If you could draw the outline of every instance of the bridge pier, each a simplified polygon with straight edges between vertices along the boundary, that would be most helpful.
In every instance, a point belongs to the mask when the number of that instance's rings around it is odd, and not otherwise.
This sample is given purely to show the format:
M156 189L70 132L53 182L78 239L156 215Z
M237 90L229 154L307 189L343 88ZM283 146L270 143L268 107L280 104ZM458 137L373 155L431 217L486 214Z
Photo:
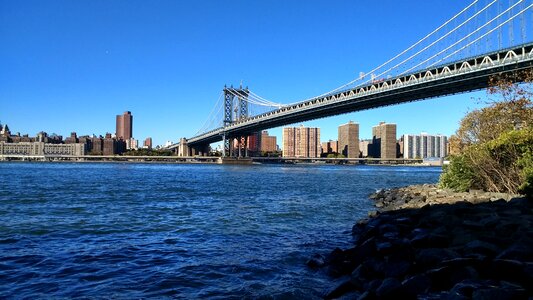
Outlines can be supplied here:
M190 150L188 146L188 143L186 138L181 138L180 141L179 145L177 149L177 155L181 157L190 156Z
M209 154L210 149L209 145L208 145L203 144L191 147L191 156L208 156Z

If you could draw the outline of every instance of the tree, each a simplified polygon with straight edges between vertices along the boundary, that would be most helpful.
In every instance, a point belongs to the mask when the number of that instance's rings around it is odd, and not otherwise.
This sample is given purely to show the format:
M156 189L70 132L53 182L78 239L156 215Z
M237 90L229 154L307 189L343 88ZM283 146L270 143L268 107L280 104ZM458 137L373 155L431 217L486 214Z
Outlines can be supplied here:
M470 112L460 121L460 126L455 135L450 138L450 150L452 154L449 166L445 168L440 180L440 186L462 191L474 188L497 192L524 193L531 195L533 191L533 103L531 99L533 95L533 69L527 71L504 76L492 77L487 91L488 97L487 107Z
M465 116L460 122L460 126L455 135L450 138L450 143L451 153L460 153L467 147L471 145L488 142L495 139L502 134L511 130L533 126L533 103L531 99L533 95L533 69L507 75L491 77L489 84L490 86L487 90L488 106L481 109L474 110ZM519 85L514 82L521 82Z

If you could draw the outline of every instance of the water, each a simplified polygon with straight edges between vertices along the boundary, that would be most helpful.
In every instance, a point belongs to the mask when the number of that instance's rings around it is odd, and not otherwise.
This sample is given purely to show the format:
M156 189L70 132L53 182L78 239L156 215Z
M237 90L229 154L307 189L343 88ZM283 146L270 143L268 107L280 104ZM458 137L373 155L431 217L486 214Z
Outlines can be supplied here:
M0 163L0 298L59 298L63 297L118 298L166 297L173 298L319 298L322 292L332 285L332 280L322 271L309 270L304 263L314 253L328 253L336 247L349 247L351 240L350 230L356 220L366 215L372 207L367 195L377 189L411 184L436 182L440 173L440 168L361 166L302 165L264 165L242 166L153 164Z

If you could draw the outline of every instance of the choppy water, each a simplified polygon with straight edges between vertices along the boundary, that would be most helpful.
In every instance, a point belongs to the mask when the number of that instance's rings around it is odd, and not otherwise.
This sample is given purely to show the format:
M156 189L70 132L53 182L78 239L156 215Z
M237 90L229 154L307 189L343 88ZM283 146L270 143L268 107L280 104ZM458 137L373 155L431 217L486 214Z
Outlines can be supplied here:
M440 173L438 168L309 165L263 165L241 166L143 164L0 163L0 298L59 298L63 297L122 298L168 297L173 298L318 298L331 284L331 279L320 271L309 270L304 263L314 253L327 253L334 248L348 246L351 240L350 230L353 223L372 209L367 195L377 189L411 184L436 182Z

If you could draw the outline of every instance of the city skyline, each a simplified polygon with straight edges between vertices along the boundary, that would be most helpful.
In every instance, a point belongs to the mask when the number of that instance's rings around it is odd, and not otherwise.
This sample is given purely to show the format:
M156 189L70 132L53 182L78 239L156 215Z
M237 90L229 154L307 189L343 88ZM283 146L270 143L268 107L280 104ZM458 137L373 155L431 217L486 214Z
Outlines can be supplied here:
M207 16L205 24L193 23L199 12L199 4L164 2L154 5L134 1L126 5L117 2L97 3L32 2L18 3L0 1L0 41L5 47L0 48L0 62L5 68L0 69L0 104L11 109L0 111L0 121L30 135L45 131L65 136L73 131L88 135L114 131L114 120L110 117L118 111L133 111L136 116L136 136L140 138L151 136L155 145L163 145L168 139L176 143L180 137L192 137L202 125L225 84L236 86L241 82L271 100L286 103L320 94L337 87L380 64L429 32L462 8L464 4L439 1L395 7L392 1L377 3L370 1L328 3L324 1L313 1L307 6L278 2L273 4L233 2L228 5L210 2L202 12ZM352 119L360 123L361 139L370 138L371 127L381 121L398 123L398 132L409 133L424 131L450 136L458 126L458 122L467 110L481 106L470 98L484 97L483 91L347 114L303 123L307 127L321 127L323 140L336 139L338 125ZM238 12L244 20L224 20L219 17L223 11ZM396 24L410 21L421 24L399 34ZM337 16L342 24L316 23L317 19L330 19ZM248 39L245 44L237 34L223 34L234 28ZM272 135L281 137L281 127L268 129ZM440 11L431 18L424 17L428 11ZM342 37L343 47L331 46ZM305 9L305 17L293 12ZM383 28L388 28L388 35L381 35ZM365 14L357 13L360 8L365 8ZM358 37L353 39L344 39L347 35ZM99 24L92 24L94 19L100 19Z

